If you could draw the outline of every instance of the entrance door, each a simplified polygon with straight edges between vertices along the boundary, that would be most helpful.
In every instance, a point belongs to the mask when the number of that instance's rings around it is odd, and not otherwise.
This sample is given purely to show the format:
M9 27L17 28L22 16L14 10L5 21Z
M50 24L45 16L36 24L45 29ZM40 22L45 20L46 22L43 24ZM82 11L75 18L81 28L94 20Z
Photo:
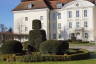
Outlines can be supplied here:
M81 38L80 33L77 33L76 36L76 40L81 40Z
M75 33L71 33L71 40L76 40Z

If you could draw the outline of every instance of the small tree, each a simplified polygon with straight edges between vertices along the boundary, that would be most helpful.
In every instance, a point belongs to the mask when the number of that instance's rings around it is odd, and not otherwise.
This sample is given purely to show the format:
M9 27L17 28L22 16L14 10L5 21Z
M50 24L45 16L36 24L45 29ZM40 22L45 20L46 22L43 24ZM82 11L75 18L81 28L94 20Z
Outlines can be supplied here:
M12 30L14 29L10 28L9 27L8 32L12 33L14 31Z
M44 30L41 30L41 21L39 20L33 20L32 27L34 29L29 32L29 39L30 45L36 49L36 51L39 51L39 47L42 42L46 40L46 34Z

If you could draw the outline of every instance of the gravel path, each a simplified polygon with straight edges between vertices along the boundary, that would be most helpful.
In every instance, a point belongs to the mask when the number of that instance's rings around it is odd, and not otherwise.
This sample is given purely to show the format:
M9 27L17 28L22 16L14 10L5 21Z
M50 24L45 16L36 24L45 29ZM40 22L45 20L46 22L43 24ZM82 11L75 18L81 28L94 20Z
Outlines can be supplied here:
M82 44L82 46L76 45L72 46L68 46L71 48L80 48L88 50L91 52L96 51L96 45L87 46L83 46Z

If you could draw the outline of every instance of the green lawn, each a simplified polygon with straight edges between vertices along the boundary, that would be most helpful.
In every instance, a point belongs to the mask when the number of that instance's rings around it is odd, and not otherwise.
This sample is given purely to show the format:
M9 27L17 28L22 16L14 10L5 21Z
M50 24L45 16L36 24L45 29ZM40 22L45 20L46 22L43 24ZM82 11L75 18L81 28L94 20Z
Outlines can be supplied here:
M27 63L21 62L0 62L0 64L96 64L96 59L91 59L87 60L83 60L73 61L63 61L51 62L35 62L31 63L25 62Z
M96 45L95 43L83 43L75 42L71 43L70 41L69 45L71 46L75 46L73 45L78 46L76 45L81 46L83 45L84 46L91 46Z

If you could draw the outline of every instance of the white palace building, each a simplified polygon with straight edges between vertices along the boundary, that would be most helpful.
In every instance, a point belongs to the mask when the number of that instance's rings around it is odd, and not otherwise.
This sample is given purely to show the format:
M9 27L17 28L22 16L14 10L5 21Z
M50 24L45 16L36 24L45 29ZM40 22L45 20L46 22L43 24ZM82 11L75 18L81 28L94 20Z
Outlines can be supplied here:
M74 38L78 39L76 40L91 41L96 41L96 4L95 6L96 2L95 0L22 0L20 4L15 8L13 9L14 23L14 33L21 34L28 34L31 29L32 31L32 21L36 19L42 20L41 21L42 25L42 29L44 29L45 30L47 35L47 39L65 40L71 39Z

